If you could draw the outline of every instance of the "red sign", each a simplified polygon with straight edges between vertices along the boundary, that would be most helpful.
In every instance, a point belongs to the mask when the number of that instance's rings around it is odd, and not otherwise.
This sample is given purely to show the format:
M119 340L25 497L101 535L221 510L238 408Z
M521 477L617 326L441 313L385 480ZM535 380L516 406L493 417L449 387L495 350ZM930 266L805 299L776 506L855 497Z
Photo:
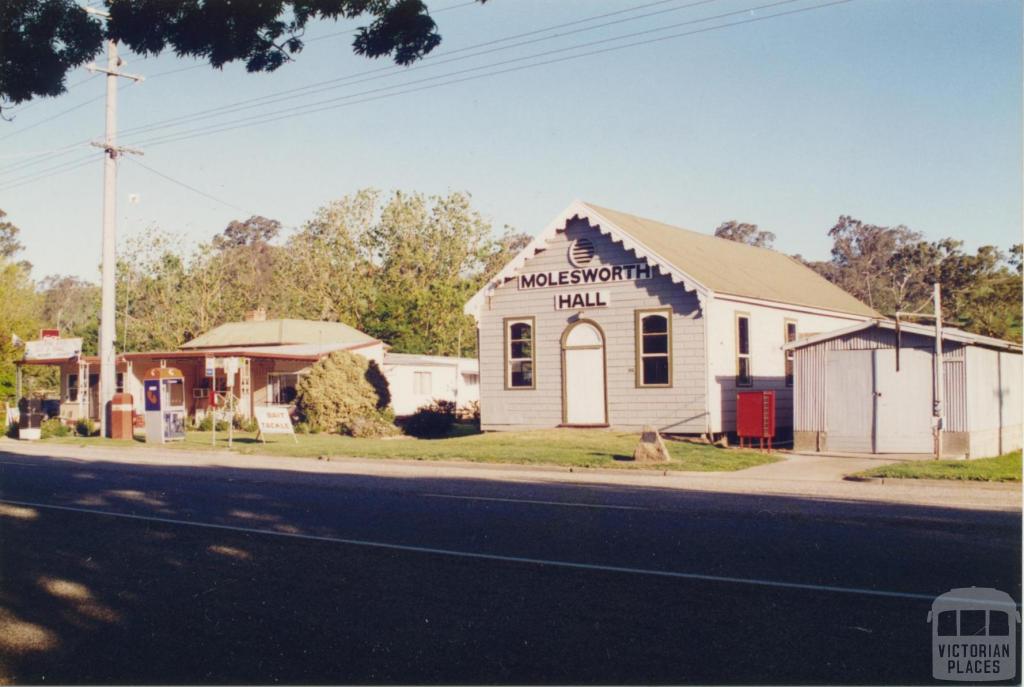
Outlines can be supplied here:
M45 328L40 330L40 340L55 339L60 339L60 330L57 328Z
M212 409L217 406L217 395L215 390L211 388L209 392L208 399L209 405Z

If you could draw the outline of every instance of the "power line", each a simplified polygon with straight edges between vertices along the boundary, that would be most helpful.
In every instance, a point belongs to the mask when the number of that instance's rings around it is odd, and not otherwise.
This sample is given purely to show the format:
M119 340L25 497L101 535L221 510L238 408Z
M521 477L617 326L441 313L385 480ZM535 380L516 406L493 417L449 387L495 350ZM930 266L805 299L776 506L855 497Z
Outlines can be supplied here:
M310 114L454 84L538 67L675 39L816 10L847 3L853 0L834 0L830 2L694 30L667 35L581 53L469 76L379 95L341 104L332 104L312 109L305 107L293 108L196 129L169 134L146 141L145 145L154 146L244 128L304 114ZM546 52L412 82L417 83L511 63L623 39L652 31L645 31ZM789 3L797 0L780 0L782 1L683 23L688 24L757 10ZM378 91L404 87L411 84L407 83L311 104L312 105L330 103ZM295 114L295 109L304 110Z
M128 136L171 126L197 118L209 118L290 100L294 94L310 91L297 97L306 97L313 94L438 66L554 39L607 27L711 3L718 0L697 0L684 5L616 20L559 34L555 34L457 57L446 57L451 55L498 44L620 14L680 0L659 0L647 4L541 28L527 32L479 43L425 58L419 64L404 68L391 65L334 78L194 112L126 129L122 133ZM628 34L622 38L652 32L668 30L683 24L674 24L634 34ZM380 76L368 76L382 72L391 72ZM799 0L786 0L792 3Z
M86 106L99 101L105 98L105 93L85 101L79 104L61 111L51 116L33 123L25 127L4 136L0 136L0 142L22 134L37 127L78 110Z
M91 155L86 158L72 161L68 161L42 171L38 171L33 175L13 180L6 185L0 188L0 192L5 192L40 180L45 178L47 179L55 177L91 164L95 161L95 157Z
M186 183L173 178L144 164L135 158L128 158L132 162L153 174L179 186L187 189L199 195L231 208L239 211L245 214L253 215L256 213L250 213L245 209L216 197L210 194L196 188Z
M36 98L30 102L10 108L6 110L6 114L15 114L23 112L33 107L37 106L46 101L42 98ZM93 74L68 85L65 89L65 93L95 78L99 74Z
M590 51L470 76L414 88L405 88L408 86L539 58L655 32L664 29L653 29L506 60L395 85L373 89L339 97L211 125L194 129L164 134L144 141L140 145L157 145L279 120L287 117L304 115L457 83L558 63L731 27L781 17L845 3L853 0L837 0L827 3L695 30ZM670 28L707 21L800 1L796 0L779 0L776 2L680 23L666 28ZM394 89L406 89L349 102L339 102Z
M396 75L404 68L393 66L387 66L307 85L233 103L123 130L122 135L138 134L162 128L169 128L176 124L192 120L198 116L205 115L222 116L253 107L260 107L291 99L283 96L311 89L317 89L305 95L341 87L341 85L325 88L315 88L322 85L348 81L360 76L387 71L393 71L388 76ZM681 0L658 0L641 5L592 16L475 44L443 53L434 57L441 57L502 43L521 38L614 16L629 12L679 1ZM510 49L524 45L609 26L712 2L717 0L698 0L682 6L622 19L595 26L524 42L460 57L434 61L428 64L405 68L405 72L471 58L497 51ZM24 162L0 171L0 176L27 168L61 154L57 153L38 160ZM163 75L200 68L210 63L202 63L165 72L159 72L148 77L150 79ZM452 10L475 4L475 2L465 2L441 9L434 13ZM347 85L376 80L372 78L358 80ZM671 25L658 30L672 29ZM402 83L392 87L403 87ZM246 105L266 101L256 105ZM80 144L88 143L87 139ZM426 60L433 59L428 56Z

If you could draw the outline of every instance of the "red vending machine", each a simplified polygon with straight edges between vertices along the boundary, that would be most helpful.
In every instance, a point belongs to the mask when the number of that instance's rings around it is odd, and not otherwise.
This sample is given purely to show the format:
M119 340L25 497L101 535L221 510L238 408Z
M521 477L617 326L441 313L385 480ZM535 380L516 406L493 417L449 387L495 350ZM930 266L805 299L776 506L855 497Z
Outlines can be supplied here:
M737 393L737 434L740 440L740 447L744 446L746 440L755 438L759 440L759 448L766 449L771 452L772 439L775 435L776 423L776 416L775 391L746 391Z

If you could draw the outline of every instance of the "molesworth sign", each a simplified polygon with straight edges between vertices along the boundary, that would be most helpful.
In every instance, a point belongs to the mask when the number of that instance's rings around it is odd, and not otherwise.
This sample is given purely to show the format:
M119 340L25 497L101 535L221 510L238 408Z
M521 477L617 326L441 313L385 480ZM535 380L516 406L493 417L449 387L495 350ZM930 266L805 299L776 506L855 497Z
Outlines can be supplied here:
M578 268L567 270L519 274L517 284L519 290L524 290L553 287L578 286L592 284L603 284L616 282L645 280L652 278L652 270L649 264L636 263L624 265Z

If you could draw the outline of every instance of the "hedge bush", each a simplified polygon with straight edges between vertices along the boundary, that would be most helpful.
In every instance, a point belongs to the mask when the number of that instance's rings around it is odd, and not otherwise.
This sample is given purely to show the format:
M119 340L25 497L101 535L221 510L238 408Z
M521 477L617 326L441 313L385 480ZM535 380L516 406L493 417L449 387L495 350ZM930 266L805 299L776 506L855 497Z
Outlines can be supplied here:
M365 357L346 351L336 351L313 365L308 374L301 376L297 386L296 409L301 422L306 423L311 431L345 432L369 430L370 426L376 425L376 431L387 431L384 424L391 424L384 413L390 404L390 394L387 381L378 365Z
M17 422L12 421L7 425L6 429L5 434L8 438L15 439L19 438L19 426Z
M93 436L94 434L98 434L98 429L92 419L88 418L82 418L77 421L75 425L75 432L78 436L87 437Z
M58 418L52 418L43 421L40 426L40 437L44 439L54 437L65 437L71 435L71 430Z
M448 435L451 431L456 419L456 406L453 401L441 400L436 400L430 404L420 407L415 413L407 418L403 428L406 433L419 438L436 438Z

